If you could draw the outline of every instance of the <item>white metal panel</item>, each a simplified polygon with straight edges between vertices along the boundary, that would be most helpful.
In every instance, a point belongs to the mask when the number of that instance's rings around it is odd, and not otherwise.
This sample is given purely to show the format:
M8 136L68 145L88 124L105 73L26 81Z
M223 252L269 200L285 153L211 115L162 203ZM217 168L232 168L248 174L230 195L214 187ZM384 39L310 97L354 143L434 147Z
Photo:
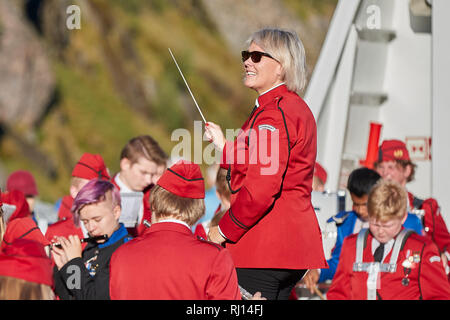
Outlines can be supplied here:
M318 128L318 161L325 166L328 173L327 183L327 187L333 190L338 190L339 176L341 164L341 156L343 148L346 128L347 126L347 119L353 76L357 38L357 32L353 25L350 30L334 81L332 86L326 103L320 116Z
M348 31L352 24L361 0L345 0L338 2L332 20L331 19L329 30L323 44L321 52L318 59L313 73L304 96L304 98L311 110L317 120L323 106L332 81L347 38Z
M383 124L381 139L399 139L404 141L408 137L422 137L427 138L431 136L431 35L423 33L414 33L410 26L409 5L409 0L395 1L393 27L397 36L390 44L388 48L384 90L388 95L388 99L381 109L379 121ZM407 188L419 197L423 198L431 196L431 162L427 160L422 161L412 159L418 166L416 172L416 180L408 184Z
M432 77L432 92L433 98L432 103L433 107L432 126L433 143L432 144L433 155L432 160L432 196L438 200L448 227L450 226L450 146L450 127L449 123L450 117L450 58L450 43L449 39L450 21L449 17L450 13L450 1L446 0L433 0L432 15Z

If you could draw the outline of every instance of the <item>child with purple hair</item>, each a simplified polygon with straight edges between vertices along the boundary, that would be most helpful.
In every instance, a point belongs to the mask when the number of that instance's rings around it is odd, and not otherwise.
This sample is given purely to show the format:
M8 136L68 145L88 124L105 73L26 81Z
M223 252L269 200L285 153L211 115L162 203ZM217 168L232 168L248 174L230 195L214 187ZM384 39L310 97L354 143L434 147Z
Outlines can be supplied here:
M79 219L85 226L91 239L85 249L81 249L81 241L77 235L72 235L67 238L63 237L56 237L59 246L53 245L53 258L57 269L54 274L55 282L55 293L62 299L75 299L79 300L88 299L100 299L105 300L110 299L109 290L109 267L110 259L115 250L131 238L123 224L119 223L119 219L121 211L121 202L119 190L110 182L103 180L90 180L79 192L74 200L72 208L75 219Z

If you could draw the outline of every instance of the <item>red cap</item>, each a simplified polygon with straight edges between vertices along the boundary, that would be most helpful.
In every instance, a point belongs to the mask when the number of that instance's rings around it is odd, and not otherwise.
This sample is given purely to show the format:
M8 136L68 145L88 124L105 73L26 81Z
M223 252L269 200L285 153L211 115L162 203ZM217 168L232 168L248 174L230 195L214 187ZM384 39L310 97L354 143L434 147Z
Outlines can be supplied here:
M37 196L38 194L36 183L34 178L30 172L24 170L20 170L12 173L8 178L6 183L6 187L7 191L18 190L24 193L25 196Z
M34 221L30 218L26 217L27 218L18 218L13 220L8 223L1 245L2 250L10 245L17 239L24 239L33 240L39 242L42 246L50 245L50 243L44 236Z
M6 204L12 205L16 207L15 211L13 212L9 218L5 222L11 221L17 218L22 218L31 216L31 214L28 203L26 200L25 196L21 191L17 190L12 190L12 191L5 193L2 194L2 202Z
M37 242L27 239L17 239L10 245L4 248L0 254L0 275L10 277L21 279L31 282L53 286L53 277L52 262L46 255L43 245Z
M181 197L197 199L203 199L205 196L205 189L204 180L199 166L189 161L181 160L171 167L167 169L157 182L158 185L170 192Z
M99 154L84 153L78 162L75 166L72 172L72 176L87 179L87 180L96 179L110 180L110 176L107 169L103 159Z
M399 140L384 140L378 150L378 162L397 160L410 160L409 153L406 147L405 143Z
M314 172L314 176L315 176L320 179L323 183L324 184L326 183L327 179L327 173L325 169L316 161L315 163Z

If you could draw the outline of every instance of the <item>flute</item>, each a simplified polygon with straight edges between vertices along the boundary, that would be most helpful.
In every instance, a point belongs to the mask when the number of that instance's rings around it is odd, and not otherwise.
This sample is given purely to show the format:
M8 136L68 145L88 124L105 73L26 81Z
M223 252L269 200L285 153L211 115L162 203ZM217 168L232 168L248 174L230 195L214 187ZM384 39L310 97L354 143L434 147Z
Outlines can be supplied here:
M93 237L89 237L80 239L80 242L83 243L88 242L92 242L100 240L106 240L108 239L108 235L105 234L103 235ZM59 243L54 243L51 245L58 248L62 248L62 245Z

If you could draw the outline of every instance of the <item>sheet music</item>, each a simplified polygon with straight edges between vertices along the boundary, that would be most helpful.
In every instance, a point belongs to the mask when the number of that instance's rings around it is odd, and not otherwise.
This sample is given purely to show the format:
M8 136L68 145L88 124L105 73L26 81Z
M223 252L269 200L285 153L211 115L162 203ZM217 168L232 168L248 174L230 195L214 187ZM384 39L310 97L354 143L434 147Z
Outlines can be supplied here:
M15 212L16 208L16 206L15 205L11 205L9 204L3 203L2 207L3 211L4 222L6 223L14 212Z
M123 223L126 228L131 228L135 227L138 223L138 218L140 210L143 210L143 196L144 196L143 192L120 192L121 200L121 204L122 208L121 215L119 219L119 222Z

